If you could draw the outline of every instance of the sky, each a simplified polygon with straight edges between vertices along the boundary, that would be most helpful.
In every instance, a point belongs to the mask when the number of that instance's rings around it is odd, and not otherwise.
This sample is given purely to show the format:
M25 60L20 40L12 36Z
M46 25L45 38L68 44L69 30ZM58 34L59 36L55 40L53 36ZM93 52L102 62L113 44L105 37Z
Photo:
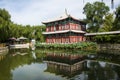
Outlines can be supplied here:
M43 24L40 22L49 21L47 20L52 19L60 16L64 14L65 10L66 8L68 13L69 14L74 17L80 19L84 19L85 17L85 15L83 13L83 8L87 2L94 3L92 2L98 1L102 1L100 0L84 0L84 2L83 4L83 0L0 0L0 8L4 8L9 12L11 16L11 20L15 23L17 24L28 25L39 25ZM114 0L114 9L111 9L110 13L111 12L115 11L115 8L119 6L117 5L120 5L120 0ZM104 0L105 4L111 8L111 0Z

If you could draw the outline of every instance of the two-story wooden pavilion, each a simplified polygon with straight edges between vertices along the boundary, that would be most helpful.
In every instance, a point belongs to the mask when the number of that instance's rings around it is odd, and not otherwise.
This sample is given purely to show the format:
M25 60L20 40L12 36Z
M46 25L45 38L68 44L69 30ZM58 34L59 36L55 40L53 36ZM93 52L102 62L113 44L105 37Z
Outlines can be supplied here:
M43 32L43 33L46 37L46 43L74 43L78 42L85 41L85 37L84 35L86 32L85 33L86 29L86 23L80 20L75 18L70 15L66 14L68 13L66 11L65 14L62 16L56 19L43 22L42 23L46 25L46 32Z

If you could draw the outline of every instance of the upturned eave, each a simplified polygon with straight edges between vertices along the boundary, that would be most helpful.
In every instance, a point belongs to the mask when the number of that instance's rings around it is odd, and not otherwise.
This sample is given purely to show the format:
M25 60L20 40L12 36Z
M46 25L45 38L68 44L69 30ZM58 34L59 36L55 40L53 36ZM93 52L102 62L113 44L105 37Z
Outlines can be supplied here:
M59 31L47 32L46 32L41 33L45 35L52 34L57 34L70 32L79 33L85 34L86 32L85 31L75 30L61 30L63 31Z

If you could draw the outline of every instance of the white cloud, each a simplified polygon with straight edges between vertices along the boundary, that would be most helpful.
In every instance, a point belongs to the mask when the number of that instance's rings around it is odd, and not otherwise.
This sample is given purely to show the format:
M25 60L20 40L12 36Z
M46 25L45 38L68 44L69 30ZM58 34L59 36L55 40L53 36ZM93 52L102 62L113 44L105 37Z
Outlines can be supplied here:
M66 8L71 15L77 18L83 19L84 17L85 19L85 15L83 13L83 8L85 4L85 3L89 2L93 3L95 1L102 1L100 0L84 0L84 2L83 4L83 0L1 0L0 3L0 7L3 8L7 9L11 15L11 18L13 22L20 24L27 25L27 24L34 25L40 25L42 21L44 21L48 19L54 18L63 14L65 9ZM104 0L104 1L107 5L111 7L111 0ZM120 5L120 0L115 0L114 2L115 7L117 7L119 3Z

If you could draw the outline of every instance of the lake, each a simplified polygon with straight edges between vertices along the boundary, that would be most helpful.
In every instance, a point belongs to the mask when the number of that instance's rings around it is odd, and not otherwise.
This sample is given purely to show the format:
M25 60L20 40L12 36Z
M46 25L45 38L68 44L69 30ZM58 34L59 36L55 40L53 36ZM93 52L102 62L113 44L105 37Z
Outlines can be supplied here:
M22 50L12 50L5 54L0 54L0 80L120 80L120 54L109 54L109 52L105 53L99 52L89 51L67 50L50 50L36 49L35 51L31 51L24 49L20 49Z

